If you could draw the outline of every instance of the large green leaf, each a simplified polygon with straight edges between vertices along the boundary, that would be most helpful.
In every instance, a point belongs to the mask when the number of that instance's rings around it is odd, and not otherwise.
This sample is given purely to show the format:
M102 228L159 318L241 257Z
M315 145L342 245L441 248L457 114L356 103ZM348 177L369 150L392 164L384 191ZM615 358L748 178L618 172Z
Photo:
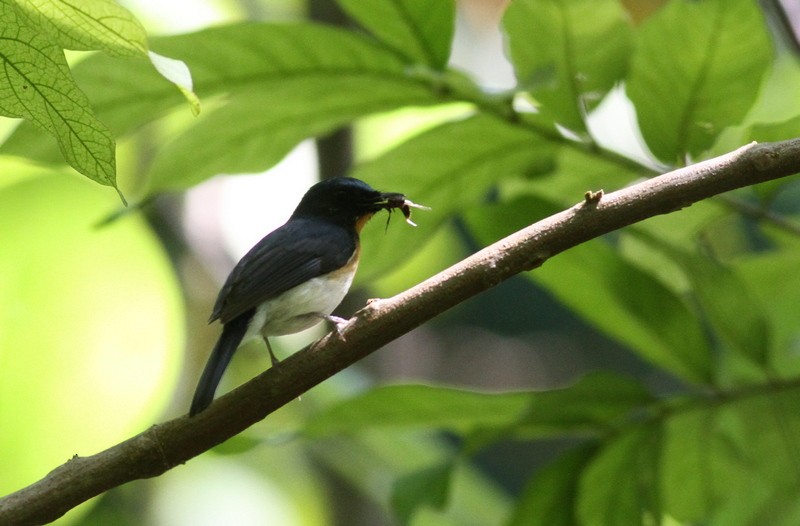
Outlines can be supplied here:
M455 4L454 0L438 0L434 2L427 0L337 0L338 4L352 17L373 33L378 39L392 47L396 52L414 62L425 64L439 70L443 69L447 64L454 30Z
M702 326L691 309L677 294L648 272L621 257L619 253L602 240L595 240L572 248L560 254L543 266L526 275L552 293L562 302L597 328L628 346L642 357L692 382L705 383L711 381L711 354ZM542 209L539 201L529 197L521 197L505 203L472 211L466 216L471 229L485 245L523 227L531 210Z
M576 515L578 486L581 472L596 451L596 445L579 447L562 454L553 462L536 473L529 482L521 495L508 526L527 526L534 525L561 526L574 526L578 523Z
M506 181L501 188L501 199L506 200L523 195L534 195L552 204L552 214L582 201L587 190L596 191L602 189L607 192L622 188L643 177L653 175L647 168L609 156L600 156L588 150L566 146L558 149L555 155L556 169L540 177Z
M520 87L529 91L542 106L541 111L560 124L576 131L585 131L585 116L625 74L631 41L631 29L624 11L617 0L515 0L509 6L503 21L508 38L508 46Z
M395 514L399 517L401 524L405 525L409 524L414 514L420 507L427 506L437 510L443 510L448 502L453 468L453 464L449 462L443 462L402 476L396 481L392 491L391 504Z
M160 55L149 50L146 32L138 20L126 9L113 0L84 0L77 4L61 0L15 0L20 12L26 16L31 26L35 27L36 31L46 34L49 40L66 49L87 51L96 50L103 51L114 57L137 57L149 59L153 70L174 84L184 96L195 113L199 113L199 100L193 91L191 75L185 63L179 60ZM116 63L117 68L121 68L120 64Z
M276 164L295 146L304 139L320 135L364 115L396 108L401 106L436 102L431 92L416 83L378 76L374 71L342 71L317 74L309 72L238 94L235 101L207 115L183 134L160 150L151 174L150 192L187 188L219 173L250 173L264 170Z
M215 169L229 173L241 170L266 169L283 152L308 134L320 133L348 119L401 105L437 103L440 99L423 82L409 75L401 58L372 40L348 31L309 24L240 24L155 40L155 46L162 54L181 56L192 69L197 92L205 97L224 93L232 103L214 112L161 151L154 170L154 189L175 188L194 183L211 174L206 161L213 161ZM127 133L154 119L182 101L177 93L152 73L144 62L132 62L128 69L101 57L91 57L76 68L76 76L92 100L98 113L118 135ZM21 128L0 151L53 161L53 156L31 131ZM275 134L275 144L268 144Z
M518 433L530 436L603 431L622 425L636 410L640 410L655 401L653 396L636 380L607 372L597 372L585 376L573 385L565 388L539 392L530 394L530 404L524 417L519 420L516 429Z
M777 58L770 75L765 82L758 101L748 118L748 125L744 130L746 134L739 143L755 140L760 142L786 140L800 135L800 97L795 96L800 89L800 59L797 55L786 53Z
M621 424L635 410L646 406L654 400L646 389L633 380L609 373L590 374L575 384L565 388L539 392L483 393L452 388L416 385L402 385L379 387L327 409L309 419L304 432L310 436L357 433L372 429L381 429L405 427L446 429L461 433L494 429L522 436L554 436L584 432L598 432Z
M641 356L692 382L709 382L711 374L711 355L703 330L694 313L685 302L656 278L623 259L602 241L595 241L571 249L529 276L552 292L563 302L598 328L628 346Z
M772 48L763 16L756 2L749 0L708 0L700 2L687 0L673 0L643 23L640 29L626 89L636 108L640 128L649 148L656 157L668 163L683 162L687 156L696 156L710 147L724 127L740 122L755 100L762 78L768 70L772 57Z
M62 48L81 50L101 50L115 57L139 57L148 59L150 63L146 77L157 72L176 85L190 103L195 112L199 111L199 102L193 91L191 75L183 62L148 51L146 35L141 25L131 13L111 0L88 0L79 4L55 0L18 0L0 3L0 13L3 23L0 33L0 52L4 73L0 78L0 114L27 119L2 152L52 162L65 161L78 171L101 184L116 186L116 172L113 136L101 118L96 117L87 97L74 81L64 58ZM123 87L128 90L137 85L142 76L132 71ZM125 72L129 63L122 65L117 61L112 61L114 71ZM104 93L109 90L108 78L103 78L99 91ZM47 134L56 137L57 146Z
M394 53L370 40L352 32L307 24L248 26L204 33L201 40L214 43L214 52L198 56L184 55L195 71L195 78L199 91L208 86L218 90L220 83L230 93L232 102L214 112L161 151L153 167L151 190L183 188L216 174L259 171L271 167L302 139L321 134L364 115L411 105L428 105L441 102L438 96L426 83L408 74L406 63Z
M758 366L766 369L769 362L772 335L767 317L763 308L750 291L750 286L730 268L707 257L698 257L686 262L688 274L693 286L694 292L701 306L717 335L730 349L748 359Z
M116 137L122 136L163 115L169 110L181 104L182 99L178 91L163 81L146 60L128 59L121 68L120 61L99 53L82 61L73 68L73 75L91 101L96 114L111 130ZM22 156L38 161L52 164L62 162L61 154L48 135L24 121L0 147L0 153L9 155Z
M725 218L731 218L731 211L717 200L707 200L683 209L678 213L660 215L634 225L620 233L617 246L621 256L659 279L669 288L679 294L689 294L691 287L691 283L686 269L660 246L664 245L675 247L695 247L698 239L709 234L709 230Z
M102 184L115 186L115 163L114 140L109 130L94 116L87 98L80 90L71 77L62 49L27 23L27 16L22 15L9 3L0 1L0 17L4 21L0 26L0 62L3 72L0 76L0 115L27 119L38 128L56 139L61 154L66 161L79 172Z
M782 377L789 378L800 375L800 357L796 351L797 343L800 339L800 326L797 315L797 307L800 303L800 275L797 271L800 266L800 252L795 249L764 253L735 263L732 270L747 284L747 294L754 297L756 305L769 324L771 346L768 351L770 369ZM739 305L742 310L747 305Z
M721 155L751 141L763 142L785 140L800 135L800 98L795 95L800 89L800 57L792 53L779 53L776 57L763 81L758 97L750 111L741 124L732 126L723 132L709 152L712 155ZM770 184L775 185L785 182L781 180Z
M796 116L781 122L765 124L755 124L747 129L748 132L747 139L759 142L768 142L786 140L796 137L800 135L800 117Z
M760 397L755 389L749 394L746 389L729 393L727 401L717 406L707 404L683 407L666 422L660 467L665 511L680 521L729 526L742 526L756 524L785 525L795 524L798 517L797 482L800 472L797 460L797 444L800 437L800 424L795 409L800 401L797 387L782 391L777 386L774 390L764 389Z
M62 48L77 50L101 50L116 56L144 56L147 52L147 37L144 29L137 19L126 9L112 0L82 0L78 3L61 0L14 0L17 5L41 31L46 32Z
M800 100L795 96L796 90L800 88L800 57L792 53L784 53L777 56L770 69L769 74L765 77L762 89L756 102L747 118L747 122L764 126L785 122L788 119L796 119L800 114Z
M645 524L645 511L649 510L659 519L658 510L652 510L653 503L650 499L656 482L654 461L660 450L660 433L657 427L648 425L640 425L627 430L607 443L594 457L582 473L579 482L577 513L581 526L632 526Z
M333 406L310 418L304 429L306 434L313 436L358 433L366 430L398 427L441 428L464 432L479 426L504 426L521 418L528 407L529 395L525 393L482 393L451 388L417 385L395 385L375 388L361 395Z
M724 344L721 356L735 359L729 363L724 360L718 362L716 382L724 382L736 379L727 368L736 365L736 355L742 360L748 361L751 369L754 364L762 374L769 370L770 357L773 346L770 322L765 309L750 290L756 287L747 283L733 269L705 254L692 253L666 241L663 237L657 237L646 234L643 229L636 229L633 235L660 251L681 268L690 286L690 290L716 339Z
M415 508L412 525L417 526L482 526L499 523L508 512L510 498L490 478L465 462L452 463L453 449L449 443L436 434L392 428L385 432L361 433L354 437L328 437L307 441L308 447L318 462L322 462L340 477L372 500L390 509L393 499L396 506L406 496L409 511ZM450 504L445 510L436 510L428 506L415 506L422 501L408 494L397 495L398 481L413 482L416 475L418 482L427 479L430 488L438 490L439 504L445 496ZM414 488L406 485L405 489L413 494ZM436 499L429 499L429 503L437 504Z
M479 114L469 118L444 124L421 134L374 160L357 167L352 175L365 180L383 191L403 192L412 201L431 207L431 211L415 211L415 218L418 228L408 228L399 224L385 234L382 228L371 227L364 230L359 279L370 279L407 259L409 247L417 246L431 236L435 228L447 219L480 204L488 198L489 191L502 180L523 174L539 174L552 168L555 147L535 134L492 116Z

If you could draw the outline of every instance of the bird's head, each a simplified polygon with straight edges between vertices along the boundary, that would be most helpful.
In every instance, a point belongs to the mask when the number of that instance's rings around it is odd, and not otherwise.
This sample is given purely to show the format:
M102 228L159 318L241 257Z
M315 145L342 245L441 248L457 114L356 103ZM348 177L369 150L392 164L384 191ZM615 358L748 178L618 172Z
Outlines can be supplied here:
M409 207L420 207L407 200L403 194L379 192L361 180L348 177L338 177L325 180L314 185L308 190L295 210L292 217L320 217L330 220L347 227L354 227L358 232L372 215L383 209L391 211L396 208L401 209L406 217L410 217Z

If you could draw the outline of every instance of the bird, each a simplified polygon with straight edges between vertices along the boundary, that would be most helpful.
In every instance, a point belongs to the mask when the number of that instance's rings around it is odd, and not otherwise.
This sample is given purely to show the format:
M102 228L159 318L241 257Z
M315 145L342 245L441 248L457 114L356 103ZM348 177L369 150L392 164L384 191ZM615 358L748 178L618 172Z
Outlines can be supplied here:
M221 334L212 351L200 378L188 413L191 417L205 410L212 402L219 383L236 350L245 341L261 336L266 343L273 366L279 363L272 350L268 337L295 333L311 327L324 320L330 320L338 330L346 320L331 315L349 290L359 262L360 252L360 232L369 219L380 210L400 209L411 225L409 207L426 208L408 201L403 194L379 192L363 181L349 177L335 177L318 182L309 188L286 223L269 233L250 249L235 266L222 286L212 311L209 323L219 320L223 325Z

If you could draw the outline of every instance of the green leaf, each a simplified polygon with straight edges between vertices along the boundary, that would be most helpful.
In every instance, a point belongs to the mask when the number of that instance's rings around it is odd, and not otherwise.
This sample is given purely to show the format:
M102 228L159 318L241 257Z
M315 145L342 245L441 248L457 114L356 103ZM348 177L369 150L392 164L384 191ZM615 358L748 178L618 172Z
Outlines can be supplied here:
M800 57L793 53L781 53L776 56L767 75L764 80L762 89L747 119L750 123L762 125L780 123L800 116L800 99L795 96L795 90L800 88Z
M406 105L432 104L439 101L427 86L405 74L405 66L394 54L358 35L340 30L306 24L249 27L205 32L201 40L214 48L214 52L187 59L195 70L198 89L221 82L231 93L232 102L207 115L161 151L152 169L151 191L184 188L217 174L261 171L275 164L293 147L303 139L324 133L361 116ZM222 70L224 78L209 77L207 72ZM190 40L186 45L196 45Z
M310 418L303 431L308 435L317 436L357 433L377 428L416 427L446 428L455 431L466 431L478 426L503 426L520 418L528 406L529 395L525 393L502 393L490 394L449 388L418 385L396 385L376 388L356 397L333 406Z
M529 405L524 415L508 425L478 425L466 438L462 450L466 454L472 454L503 438L511 438L525 440L558 437L572 437L601 436L628 425L630 420L654 403L655 399L643 385L636 380L608 372L594 372L580 378L577 383L563 388L529 393Z
M477 432L479 440L485 438L485 431L499 430L523 437L564 435L579 432L598 432L618 425L634 411L653 402L653 397L641 384L631 379L610 373L596 373L585 376L574 385L560 389L538 392L484 393L451 388L417 385L402 385L379 387L328 408L309 419L304 430L307 436L321 436L358 433L373 429L387 429L408 427L445 429L458 433Z
M353 176L367 181L380 190L404 193L412 201L431 207L430 211L415 211L416 228L410 228L399 222L387 236L382 228L367 227L362 234L362 256L358 279L367 280L385 272L406 259L409 247L418 246L430 237L436 228L444 221L485 201L491 189L504 180L524 174L536 174L546 172L552 168L555 147L535 134L491 116L479 114L473 117L444 124L423 133L374 160L354 168Z
M795 409L800 401L800 393L796 385L789 387L762 388L761 394L751 387L729 392L725 403L717 405L698 404L681 408L666 422L660 466L664 511L682 522L734 526L743 526L756 524L787 525L796 524L798 510L797 501L797 482L800 471L797 461L797 444L800 439L800 420Z
M182 57L193 73L194 89L205 97L225 93L232 102L231 113L237 117L246 112L242 127L254 127L263 112L280 120L275 124L286 130L293 126L327 128L319 124L300 122L319 104L320 120L329 126L343 118L345 102L350 101L350 113L356 115L404 104L432 104L441 101L423 82L408 76L405 64L394 53L366 38L344 30L310 24L236 24L173 37L154 39L153 46L160 54ZM132 61L124 68L105 57L95 55L75 67L75 75L90 98L99 116L119 135L124 135L161 116L182 102L179 96L154 73L146 62ZM42 140L22 126L2 147L1 152L28 156L53 162L52 151L43 153ZM204 178L201 174L163 173L164 168L156 168L154 188L176 188ZM184 149L195 143L191 138L182 138L166 147L162 155L178 155L190 170L204 168L186 157L191 153ZM239 147L238 122L234 129L215 129L217 133L228 132L230 137L215 135L214 141L202 143L199 154L209 146L231 143L227 146ZM207 127L232 120L223 113L210 117ZM291 108L302 111L292 123L281 120ZM261 129L253 141L264 141L273 130ZM255 152L245 152L248 160L241 164L251 167ZM321 100L316 99L326 82L331 87ZM180 161L167 159L158 162L178 167ZM359 109L358 99L366 96L364 109ZM259 164L260 170L269 167L268 160ZM377 91L371 95L368 88L374 84ZM277 103L277 96L291 97ZM232 152L227 158L235 162L235 156ZM201 127L198 135L208 132ZM258 147L249 141L247 146Z
M595 240L580 245L560 254L527 276L551 292L563 303L598 329L628 346L642 357L692 382L707 383L711 378L711 353L702 328L695 314L683 300L654 276L628 261L602 240ZM529 197L521 197L508 202L471 211L466 217L471 230L485 245L524 227L531 210L541 209L540 201Z
M628 430L602 448L583 471L580 477L577 515L582 526L624 526L645 525L644 512L653 506L647 499L646 494L652 492L655 481L652 462L660 449L659 433L657 429L649 426L638 426Z
M115 56L129 57L138 55L143 57L147 52L147 37L144 29L136 18L127 10L112 0L83 0L79 3L56 0L15 0L16 4L42 32L46 32L53 41L63 48L77 50L101 50Z
M212 160L216 168L227 173L243 170L265 169L284 151L310 133L321 133L351 118L408 104L425 105L439 103L440 99L425 83L408 75L405 64L395 54L367 38L348 31L310 24L240 24L157 40L153 43L159 52L171 56L181 56L192 69L195 89L205 97L225 93L231 104L209 114L181 137L161 150L154 169L153 189L180 188L211 175L201 156L212 153L211 148L223 157ZM149 70L147 63L132 61L127 69L102 57L91 57L76 67L76 74L100 115L119 136L130 132L161 115L181 102L178 95ZM22 128L2 147L2 152L53 159L29 131ZM275 145L269 143L274 133Z
M523 195L534 195L551 203L553 208L551 213L555 213L566 207L569 207L583 200L585 191L603 189L610 191L624 187L643 177L648 177L653 174L644 167L628 164L622 164L614 159L601 156L584 149L563 147L557 150L555 156L556 169L540 177L509 181L501 187L502 200L506 200Z
M673 247L691 247L696 245L698 239L708 235L710 227L731 216L730 209L717 200L706 200L683 209L678 213L660 215L631 226L619 235L619 252L624 258L656 277L672 290L683 296L688 295L692 285L685 269L659 246L666 245Z
M438 70L444 69L448 62L454 29L455 5L454 0L438 0L434 2L427 0L374 0L366 2L362 0L337 0L337 2L349 15L374 34L377 38L391 47L410 62L422 63Z
M508 46L520 88L528 90L541 105L541 111L562 125L575 131L586 131L585 116L624 75L631 44L631 30L626 14L617 0L514 0L508 8L502 23L509 39Z
M595 431L608 429L622 424L633 412L654 402L654 398L643 385L634 379L607 372L597 372L586 375L573 385L565 388L539 392L530 394L530 404L526 415L520 419L516 429L519 433L531 435L555 434L579 431Z
M563 302L602 331L630 347L642 357L692 382L708 383L711 373L711 354L702 329L695 315L685 302L653 276L624 260L602 241L594 241L569 250L561 254L548 265L530 275L532 279L552 292Z
M729 267L707 255L689 253L675 245L666 242L663 238L651 236L640 229L634 231L636 237L665 254L682 268L691 286L691 290L716 337L724 343L726 349L734 352L766 372L772 346L772 338L769 321L761 304L750 291L750 286Z
M758 142L768 142L786 140L800 136L800 115L778 123L760 124L756 124L750 127L749 139Z
M397 480L394 485L391 497L391 505L401 524L408 525L416 510L424 506L439 510L443 509L447 504L450 488L453 465L449 461L405 475Z
M324 134L361 116L407 105L430 103L435 101L428 90L415 83L377 76L371 71L330 71L321 74L309 72L238 95L235 101L206 115L184 133L161 150L152 169L150 183L150 192L187 188L219 173L245 173L262 171L276 164L295 146L304 139Z
M683 521L698 521L708 516L714 506L712 495L712 479L725 473L728 479L726 486L733 483L731 467L720 454L715 418L712 411L700 410L683 414L679 414L666 423L662 459L662 469L665 509L677 519Z
M711 152L713 154L722 154L751 141L765 142L789 139L800 135L800 97L795 96L800 87L800 57L793 53L778 53L770 69L764 80L756 102L741 125L733 127L722 134Z
M426 507L418 508L413 518L413 525L481 526L499 524L509 511L509 497L497 484L478 469L465 462L453 462L454 451L451 443L436 433L391 429L385 432L363 433L355 437L337 437L306 441L307 450L312 453L315 461L323 463L345 481L375 502L381 503L387 509L391 507L392 495L397 486L394 482L417 473L424 473L426 469L434 471L437 467L443 471L448 463L452 465L447 498L450 504L445 510L439 511Z
M707 257L697 257L687 263L687 271L700 305L718 336L732 349L761 367L765 367L769 360L769 351L771 347L771 335L768 322L763 308L750 292L747 284L729 268Z
M73 69L73 75L91 101L96 114L112 131L116 138L128 134L145 124L163 115L169 110L180 105L182 101L180 94L159 76L147 60L128 59L121 68L119 60L100 54L95 54L78 63ZM1 154L27 157L36 161L52 164L62 162L63 158L51 139L34 126L24 121L0 147Z
M126 9L113 0L83 0L78 4L57 0L17 0L17 6L37 32L45 33L48 39L62 48L76 50L101 50L115 57L148 57L156 71L178 87L196 114L199 110L199 100L192 90L191 76L185 63L178 60L158 55L149 51L146 32L138 20ZM116 67L120 69L120 63L115 63Z
M42 130L55 137L64 159L79 172L104 185L115 186L115 162L114 141L109 130L93 115L88 99L78 88L70 74L62 50L24 23L23 17L19 16L12 6L6 3L0 3L0 16L5 21L0 27L0 61L3 73L0 77L0 114L10 117L26 118Z
M754 102L763 77L768 70L772 59L772 48L763 16L756 2L749 0L708 0L704 1L674 0L645 21L640 28L626 88L630 98L635 105L640 128L649 148L656 157L668 163L683 162L686 156L696 156L710 147L723 128L737 123L743 118Z
M575 526L578 522L576 515L578 484L582 470L596 452L596 444L575 448L561 455L553 462L536 473L529 482L523 491L513 515L507 526L525 526L536 525L559 526Z
M798 326L796 308L800 303L800 275L797 271L800 266L800 252L796 249L765 253L734 263L733 270L748 286L748 290L762 314L769 324L772 345L769 353L771 370L785 379L800 375L800 357L797 352L797 344L800 340L800 326Z

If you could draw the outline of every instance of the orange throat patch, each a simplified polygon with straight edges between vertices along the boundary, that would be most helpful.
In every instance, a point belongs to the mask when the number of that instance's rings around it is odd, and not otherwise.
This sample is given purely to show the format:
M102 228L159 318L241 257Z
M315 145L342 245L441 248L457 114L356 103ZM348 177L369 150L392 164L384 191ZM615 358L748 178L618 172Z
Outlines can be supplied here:
M360 233L365 224L375 215L374 211L369 213L365 214L360 217L356 220L355 227L356 233Z

